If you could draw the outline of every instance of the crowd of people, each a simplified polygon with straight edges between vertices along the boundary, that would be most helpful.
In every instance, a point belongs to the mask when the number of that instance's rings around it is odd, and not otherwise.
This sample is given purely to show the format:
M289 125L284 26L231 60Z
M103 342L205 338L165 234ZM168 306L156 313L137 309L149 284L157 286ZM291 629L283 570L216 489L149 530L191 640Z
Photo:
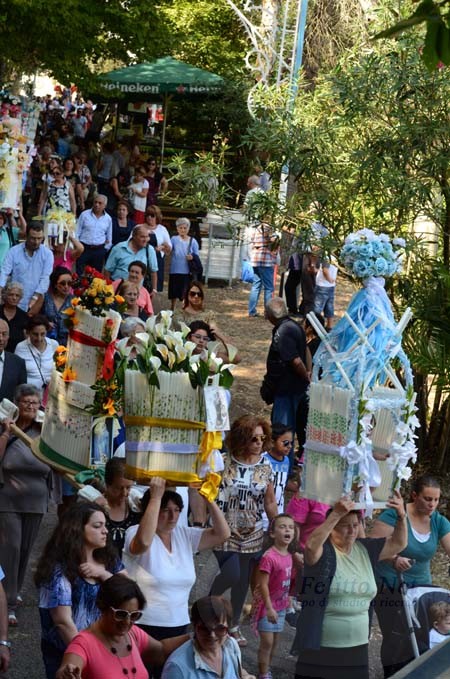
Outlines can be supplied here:
M253 278L247 315L255 317L260 293L264 290L265 316L274 328L260 397L272 408L272 420L246 413L233 421L225 437L221 479L217 501L207 502L194 488L184 493L155 476L142 496L137 496L122 459L113 457L106 463L104 485L94 502L74 497L59 511L59 520L38 561L33 578L38 589L42 657L48 679L148 677L167 679L252 679L245 669L247 640L240 624L247 613L259 640L257 679L272 679L272 660L287 620L297 629L291 652L296 658L295 679L369 679L368 647L373 608L383 636L381 659L388 678L413 655L398 639L407 629L399 585L400 572L408 586L431 584L430 562L440 545L450 557L450 521L438 511L440 488L437 479L427 476L415 480L406 508L397 490L371 528L350 500L343 496L333 507L301 496L301 455L305 438L308 386L311 380L312 358L320 340L310 324L302 325L296 316L324 312L323 328L332 328L337 268L308 250L292 254L285 301L273 296L278 240L270 225L252 224L246 238ZM120 335L131 338L144 328L168 274L168 298L176 324L189 324L188 339L195 343L194 353L202 353L211 342L222 361L238 363L242 359L218 325L216 313L208 307L204 288L189 266L200 250L186 217L176 220L176 235L170 236L157 203L167 184L153 158L143 158L135 145L117 148L109 142L98 145L91 112L79 109L65 122L48 115L32 168L27 221L22 213L0 212L0 399L13 400L17 407L14 431L11 417L3 420L0 439L0 670L7 670L10 660L7 627L21 625L21 591L32 548L51 499L61 503L61 487L56 473L34 455L26 440L38 437L56 347L69 341L64 312L71 304L74 272L81 276L86 266L105 272L126 303ZM43 215L55 206L75 216L77 229L64 235L64 242L44 241ZM218 567L207 594L190 605L190 593L198 578L196 554L211 549ZM444 640L450 628L449 603L438 602L430 612L430 646ZM268 187L271 178L263 171L249 178L247 201ZM303 303L298 307L297 288L301 284Z

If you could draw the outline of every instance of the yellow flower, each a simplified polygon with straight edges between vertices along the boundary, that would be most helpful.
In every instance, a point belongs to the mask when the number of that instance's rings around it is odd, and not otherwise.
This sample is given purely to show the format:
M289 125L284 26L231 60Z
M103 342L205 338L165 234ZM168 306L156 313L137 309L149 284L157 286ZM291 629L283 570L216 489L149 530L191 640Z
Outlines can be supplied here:
M101 303L101 299L99 297L95 297L94 302L95 305L100 305Z
M105 294L110 295L114 295L114 289L112 285L106 285L105 284L104 289Z
M70 382L76 379L77 376L76 371L71 368L71 367L67 366L63 372L62 375L62 379L66 382Z
M115 295L115 301L119 304L123 304L125 301L125 299L120 295Z
M78 306L80 302L80 298L76 297L74 297L71 302L72 306L76 307L77 306Z
M112 415L116 414L115 404L114 403L113 399L109 398L105 404L103 406L103 410L107 411L108 415L112 416Z
M92 286L87 290L87 294L92 297L96 297L97 295L97 288L93 286Z
M112 304L114 301L114 295L107 295L109 296L105 297L105 300L104 300L107 305Z

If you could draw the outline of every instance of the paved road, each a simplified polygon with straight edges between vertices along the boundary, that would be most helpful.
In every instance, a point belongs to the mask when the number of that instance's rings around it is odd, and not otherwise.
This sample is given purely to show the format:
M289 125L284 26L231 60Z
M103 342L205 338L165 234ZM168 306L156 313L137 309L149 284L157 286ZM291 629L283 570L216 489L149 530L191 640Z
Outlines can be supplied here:
M15 629L10 631L10 638L13 643L12 668L5 677L9 679L45 679L40 650L40 628L37 604L37 593L31 579L31 571L34 567L37 559L56 522L56 515L54 509L45 517L32 557L30 566L23 593L24 602L18 613L19 626ZM273 664L272 671L274 679L294 679L295 660L289 657L289 652L295 631L286 625L285 631L282 636ZM209 587L216 573L217 567L215 557L210 553L204 553L198 557L197 567L198 575L197 582L192 593L193 600L208 593ZM243 653L244 666L248 671L256 673L257 669L256 657L257 651L257 640L248 625L243 624L243 630L250 643ZM382 679L382 673L378 658L379 648L379 632L375 629L370 648L371 675L369 679Z

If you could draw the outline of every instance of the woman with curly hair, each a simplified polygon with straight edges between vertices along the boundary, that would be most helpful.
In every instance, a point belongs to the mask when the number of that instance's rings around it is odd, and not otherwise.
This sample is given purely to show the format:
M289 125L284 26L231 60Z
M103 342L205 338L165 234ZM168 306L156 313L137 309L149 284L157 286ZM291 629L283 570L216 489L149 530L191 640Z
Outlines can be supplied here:
M249 585L252 570L262 554L263 540L263 512L265 511L270 520L278 514L278 510L273 485L273 472L269 462L263 455L264 445L270 441L271 433L269 422L264 418L248 415L236 419L226 439L226 443L228 450L217 502L224 514L232 534L215 553L220 569L211 589L211 595L221 595L231 586L231 600L233 615L230 633L237 641L240 646L246 646L247 642L240 632L238 624Z
M54 679L63 657L65 649L79 631L88 627L101 615L96 605L96 599L100 584L114 574L122 571L126 574L114 548L107 540L108 534L105 515L98 505L89 503L78 503L66 510L45 547L38 564L35 576L35 583L39 588L39 605L42 632L41 647L47 679Z

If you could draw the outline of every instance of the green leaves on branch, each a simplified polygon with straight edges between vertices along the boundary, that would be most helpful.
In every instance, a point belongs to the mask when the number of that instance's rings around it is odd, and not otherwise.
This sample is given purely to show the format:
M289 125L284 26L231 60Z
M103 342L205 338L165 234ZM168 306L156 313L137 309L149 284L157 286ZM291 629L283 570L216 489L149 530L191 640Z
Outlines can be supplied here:
M438 2L433 0L423 0L409 17L398 22L394 25L376 34L375 39L394 37L405 31L421 24L426 23L426 31L424 45L422 51L422 57L425 64L430 70L438 67L442 64L450 65L450 0L442 0ZM447 6L447 13L443 12Z

